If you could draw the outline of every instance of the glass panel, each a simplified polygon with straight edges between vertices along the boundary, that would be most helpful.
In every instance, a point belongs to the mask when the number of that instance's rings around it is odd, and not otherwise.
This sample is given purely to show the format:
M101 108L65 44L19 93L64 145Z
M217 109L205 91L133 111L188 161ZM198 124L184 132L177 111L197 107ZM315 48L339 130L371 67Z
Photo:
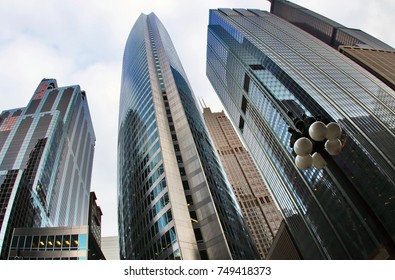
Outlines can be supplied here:
M79 250L86 250L87 248L87 235L85 234L80 234L78 239L79 245Z
M71 249L73 250L77 250L78 246L78 235L72 235L71 238Z
M180 260L181 259L180 250L178 249L174 252L174 256L175 260Z
M14 236L14 237L12 241L12 246L10 247L14 248L17 248L18 240L18 236Z
M32 247L34 249L38 248L39 240L39 236L33 236L33 240Z
M40 237L39 246L40 250L45 250L46 243L47 239L47 236L42 236Z
M53 240L55 239L54 236L48 236L47 243L47 250L53 250L54 244L55 241Z
M32 244L32 236L28 236L26 237L25 248L30 249L30 248Z
M55 236L55 250L61 250L62 244L62 236Z
M20 236L19 239L18 244L18 248L23 248L24 247L25 237L26 236Z
M71 241L70 235L64 235L63 238L63 249L64 249L68 250L70 246L70 239Z

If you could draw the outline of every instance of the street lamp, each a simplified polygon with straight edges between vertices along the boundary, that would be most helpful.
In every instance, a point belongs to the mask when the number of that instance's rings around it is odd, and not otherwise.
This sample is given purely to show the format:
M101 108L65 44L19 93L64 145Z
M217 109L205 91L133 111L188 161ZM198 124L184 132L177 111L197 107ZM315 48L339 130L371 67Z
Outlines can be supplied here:
M290 147L293 148L293 153L295 156L295 165L300 169L305 170L313 166L318 169L323 169L327 164L328 160L330 167L327 171L330 177L335 178L339 188L344 191L358 208L363 209L366 213L365 221L368 221L378 234L378 238L388 254L390 259L395 259L395 243L392 237L382 223L382 222L365 198L356 187L353 182L350 182L344 171L335 163L331 157L337 155L341 152L343 145L341 140L342 136L342 129L338 123L328 121L320 117L308 117L304 115L300 118L294 118L292 113L288 111L288 116L293 120L294 126L287 129L291 134L290 143ZM341 185L338 181L342 181Z
M295 160L295 164L299 169L304 170L313 166L318 169L321 169L327 165L325 158L328 154L332 156L337 155L341 152L342 146L340 139L342 135L342 130L339 124L335 122L330 122L326 125L321 117L314 118L303 115L302 118L297 118L293 119L294 125L296 129L289 127L288 131L292 134L290 141L290 145L296 155ZM292 118L292 113L288 113Z

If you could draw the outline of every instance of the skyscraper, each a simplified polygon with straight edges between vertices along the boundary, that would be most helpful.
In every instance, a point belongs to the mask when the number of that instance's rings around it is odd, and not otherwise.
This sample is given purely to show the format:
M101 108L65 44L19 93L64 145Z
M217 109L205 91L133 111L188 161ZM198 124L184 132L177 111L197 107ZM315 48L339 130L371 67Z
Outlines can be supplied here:
M207 75L233 122L243 137L248 148L258 165L267 185L272 191L285 217L285 221L302 257L306 259L359 259L394 258L395 222L393 218L395 187L395 151L394 147L395 109L395 92L358 65L332 48L295 26L265 11L234 9L210 10L207 53ZM322 168L310 167L300 171L300 162L295 162L293 142L297 136L304 135L310 120L322 120L325 132L325 124L332 122L339 123L342 129L341 140L334 140L342 149L340 154L332 156L324 149L321 140L313 141L314 147L323 155L327 165Z
M26 107L2 111L0 119L0 248L1 258L7 258L13 230L17 227L37 227L87 225L88 221L89 198L92 164L95 141L95 137L91 120L85 92L81 90L79 86L58 87L55 79L43 79Z
M251 157L244 147L240 139L229 120L223 111L219 112L213 113L210 108L203 108L203 116L206 124L225 170L245 218L248 228L255 243L261 258L265 259L269 251L274 238L281 223L282 217L264 183Z
M127 41L124 54L120 103L118 150L118 206L121 259L252 259L258 257L247 233L239 208L208 135L207 130L184 71L167 31L157 17L153 13L149 15L142 14L133 27Z

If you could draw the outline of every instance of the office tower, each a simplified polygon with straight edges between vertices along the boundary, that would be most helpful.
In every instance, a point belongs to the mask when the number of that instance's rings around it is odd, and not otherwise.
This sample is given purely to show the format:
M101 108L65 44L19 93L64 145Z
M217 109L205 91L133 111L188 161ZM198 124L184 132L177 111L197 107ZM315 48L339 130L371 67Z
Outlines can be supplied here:
M89 195L92 165L95 141L95 137L90 116L85 92L77 85L73 86L58 87L55 79L43 79L26 107L6 110L1 113L0 136L0 246L1 259L7 258L13 230L18 227L37 227L87 225L88 221Z
M251 157L244 147L232 124L223 111L219 112L213 113L210 108L203 108L203 117L218 153L226 174L227 175L240 206L248 228L259 252L261 259L265 259L282 220L281 215L274 202L260 174Z
M102 237L101 242L101 248L106 260L120 260L119 237L118 239L118 236L109 236L107 237Z
M271 3L271 13L284 19L314 36L337 50L340 45L355 46L367 46L374 49L395 51L394 48L361 30L347 27L328 18L289 1L283 0L269 0Z
M142 14L133 27L127 41L124 54L120 103L118 150L118 206L121 259L252 259L258 257L249 237L237 203L216 154L187 78L167 31L157 17L153 13L149 15Z
M282 212L286 223L302 257L306 259L378 259L395 257L394 248L395 224L393 217L394 210L395 180L394 166L395 162L394 136L395 120L395 92L358 65L337 51L295 26L270 13L257 10L229 9L210 10L207 53L207 75L233 122L238 129ZM301 137L307 138L309 148L301 152L297 143ZM340 124L341 130L331 133L336 123ZM318 151L313 159L309 151ZM309 167L312 161L317 167ZM307 132L312 127L312 133ZM327 136L330 142L325 142Z

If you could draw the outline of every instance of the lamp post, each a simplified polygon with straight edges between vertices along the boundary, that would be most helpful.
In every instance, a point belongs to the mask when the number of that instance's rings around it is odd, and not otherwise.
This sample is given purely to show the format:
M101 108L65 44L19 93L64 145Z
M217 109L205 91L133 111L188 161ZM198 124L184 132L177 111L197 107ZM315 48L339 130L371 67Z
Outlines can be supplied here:
M341 151L343 146L341 139L342 135L342 128L335 122L331 122L319 117L308 117L302 114L302 118L294 118L291 112L287 113L293 120L295 128L289 127L288 130L291 134L290 145L293 149L293 153L295 156L295 164L300 170L305 170L313 166L318 169L322 169L329 163L331 175L344 182L340 188L352 197L353 202L366 212L365 220L370 222L378 235L378 238L385 249L386 249L390 259L395 259L395 242L389 234L379 218L365 199L344 174L342 170L333 161L332 156L338 155Z
M321 169L327 165L325 158L329 155L333 156L339 154L342 148L342 143L340 139L342 132L340 125L335 122L324 123L324 120L320 117L308 117L303 114L302 118L295 118L293 121L296 128L289 128L288 130L292 135L290 141L290 145L293 149L295 156L295 164L299 169L304 170L313 166L318 169ZM293 116L290 112L289 116Z

